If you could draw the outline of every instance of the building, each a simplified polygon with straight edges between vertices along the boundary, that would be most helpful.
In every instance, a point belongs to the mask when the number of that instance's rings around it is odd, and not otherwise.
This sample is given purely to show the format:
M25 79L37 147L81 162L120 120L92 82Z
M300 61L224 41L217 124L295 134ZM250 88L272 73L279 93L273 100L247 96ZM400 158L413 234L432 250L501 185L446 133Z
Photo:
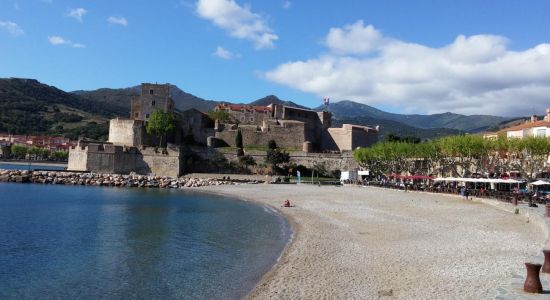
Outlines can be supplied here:
M209 116L195 109L191 109L183 112L175 111L173 101L170 96L170 84L163 85L143 83L141 87L141 95L133 99L131 105L131 118L118 118L110 120L108 142L102 143L81 141L69 151L69 170L105 173L126 173L153 174L173 177L182 174L185 158L184 154L189 145L207 145L211 148L201 147L207 152L213 152L215 147L224 146L235 146L235 138L239 130L242 134L244 146L248 148L266 148L270 140L274 140L279 147L305 152L301 159L309 159L313 157L318 162L326 158L332 164L343 161L342 156L338 156L341 152L348 152L360 147L368 147L378 141L378 128L345 124L340 128L331 128L331 114L327 111L322 112L276 104L265 106L235 105L220 104L213 110L227 112L227 117L213 121ZM176 130L168 139L167 149L155 147L154 138L148 135L145 129L150 116L156 109L175 114ZM314 157L308 152L340 152L331 154L319 153L320 157Z
M159 109L164 112L174 112L174 102L170 95L170 84L159 84L141 83L141 95L133 99L131 105L131 113L130 118L136 120L147 121L155 110Z
M228 113L228 120L216 122L214 130L217 144L235 146L235 138L237 131L241 131L244 147L265 147L269 140L275 140L278 146L287 149L303 150L307 152L315 151L319 152L328 151L351 151L358 147L367 147L378 141L378 129L369 127L346 124L341 128L331 128L331 113L325 111L321 112L288 106L275 104L266 106L232 105L221 104L215 107L214 111L224 111Z
M521 124L506 128L503 129L497 132L487 133L483 134L485 138L496 138L499 136L505 136L508 138L514 138L537 137L550 137L550 108L546 110L546 115L540 121L536 115L532 115L530 119Z

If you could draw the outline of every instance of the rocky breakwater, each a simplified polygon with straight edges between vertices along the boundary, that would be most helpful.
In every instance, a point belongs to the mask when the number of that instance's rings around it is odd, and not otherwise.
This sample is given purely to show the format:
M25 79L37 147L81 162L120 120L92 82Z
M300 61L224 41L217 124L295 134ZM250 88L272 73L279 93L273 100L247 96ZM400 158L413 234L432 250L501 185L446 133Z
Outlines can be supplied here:
M183 178L185 177L176 178L156 176L132 175L110 174L84 173L80 173L61 171L37 171L15 170L0 170L0 182L34 183L49 184L83 185L102 186L127 187L156 188L182 188L197 187L217 185L232 185L236 183L228 180L220 180L208 178Z

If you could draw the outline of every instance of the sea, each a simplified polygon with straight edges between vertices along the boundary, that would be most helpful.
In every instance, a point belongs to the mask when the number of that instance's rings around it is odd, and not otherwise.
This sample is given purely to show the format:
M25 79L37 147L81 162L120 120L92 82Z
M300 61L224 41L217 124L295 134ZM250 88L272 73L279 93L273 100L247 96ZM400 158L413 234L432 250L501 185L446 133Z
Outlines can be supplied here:
M9 170L45 170L60 171L65 170L65 165L52 165L54 164L46 165L42 165L38 163L14 164L6 162L0 162L0 169Z
M291 236L290 226L282 216L267 207L234 199L201 193L178 190L140 189L103 187L0 183L0 299L232 299L244 297L277 260Z

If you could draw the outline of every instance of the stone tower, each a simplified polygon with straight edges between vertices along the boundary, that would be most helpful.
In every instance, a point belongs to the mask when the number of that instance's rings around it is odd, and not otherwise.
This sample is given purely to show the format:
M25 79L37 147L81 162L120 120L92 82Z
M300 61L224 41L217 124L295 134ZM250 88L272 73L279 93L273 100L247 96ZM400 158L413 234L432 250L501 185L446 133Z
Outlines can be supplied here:
M170 84L161 84L141 83L141 95L132 99L131 112L131 119L144 121L148 120L150 116L155 110L159 109L165 112L174 112L174 103L170 95Z

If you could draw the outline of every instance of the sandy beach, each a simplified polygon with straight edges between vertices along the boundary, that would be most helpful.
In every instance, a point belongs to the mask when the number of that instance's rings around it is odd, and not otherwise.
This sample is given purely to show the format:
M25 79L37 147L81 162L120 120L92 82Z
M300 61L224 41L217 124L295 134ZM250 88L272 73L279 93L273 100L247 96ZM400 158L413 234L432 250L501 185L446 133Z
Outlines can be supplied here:
M286 249L279 261L262 279L255 289L248 295L249 299L376 299L388 297L406 299L479 299L493 296L497 287L510 281L512 274L524 272L524 263L539 252L544 242L544 236L540 228L526 221L525 217L505 212L488 205L448 196L360 187L322 187L303 185L269 185L259 184L201 188L200 190L212 192L270 205L277 208L291 222L294 232L293 240ZM286 198L296 207L288 208L280 207Z

